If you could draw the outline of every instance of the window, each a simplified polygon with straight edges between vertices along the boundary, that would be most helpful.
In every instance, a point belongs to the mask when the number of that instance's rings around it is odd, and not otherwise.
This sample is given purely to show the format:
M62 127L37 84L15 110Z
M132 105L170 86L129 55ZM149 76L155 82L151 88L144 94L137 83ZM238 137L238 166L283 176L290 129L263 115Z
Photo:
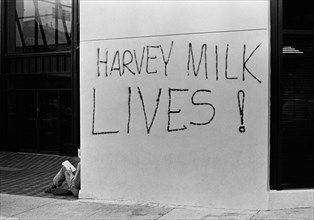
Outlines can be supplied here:
M272 180L271 187L276 189L289 188L301 188L314 187L314 138L313 134L314 128L314 15L309 4L304 2L302 4L287 0L278 0L276 4L277 9L271 8L279 13L273 14L278 18L272 18L274 29L272 29L272 57L272 125L272 133L273 137L271 157L272 157L271 163L276 164L272 169L273 176L276 180Z
M15 26L15 32L12 28L7 28L8 32L7 37L9 45L7 48L7 53L36 52L43 51L66 50L70 50L71 43L72 7L72 0L17 0L15 1L8 1L7 6L7 13L15 16L8 16L7 27Z

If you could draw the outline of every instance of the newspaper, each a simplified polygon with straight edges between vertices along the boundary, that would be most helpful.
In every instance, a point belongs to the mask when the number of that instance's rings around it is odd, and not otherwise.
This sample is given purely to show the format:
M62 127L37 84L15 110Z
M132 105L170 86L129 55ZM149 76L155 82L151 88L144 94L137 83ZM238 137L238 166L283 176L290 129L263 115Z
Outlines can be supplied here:
M63 162L62 161L62 165L67 169L71 170L73 172L77 171L76 170L76 168L67 160Z

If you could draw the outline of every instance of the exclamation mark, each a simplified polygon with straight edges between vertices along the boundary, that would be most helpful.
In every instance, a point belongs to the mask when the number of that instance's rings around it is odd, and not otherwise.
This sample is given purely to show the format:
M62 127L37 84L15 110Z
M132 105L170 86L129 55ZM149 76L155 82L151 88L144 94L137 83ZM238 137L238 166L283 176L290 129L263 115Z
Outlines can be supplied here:
M245 132L244 119L244 104L245 94L243 90L239 90L237 96L238 100L239 112L240 112L241 126L239 128L239 132L243 133Z

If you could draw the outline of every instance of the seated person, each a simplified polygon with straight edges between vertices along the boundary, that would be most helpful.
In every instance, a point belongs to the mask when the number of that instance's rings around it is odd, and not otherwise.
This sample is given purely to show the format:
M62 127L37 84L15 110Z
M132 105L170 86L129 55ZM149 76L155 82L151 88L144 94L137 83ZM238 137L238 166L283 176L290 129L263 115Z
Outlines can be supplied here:
M47 193L51 193L55 195L69 195L73 194L77 198L79 193L80 187L80 162L79 162L76 167L76 171L72 172L71 169L67 169L63 166L55 176L53 179L52 184L47 190L44 191ZM64 182L65 181L66 181L68 189L60 188ZM80 156L80 150L79 152L79 158Z

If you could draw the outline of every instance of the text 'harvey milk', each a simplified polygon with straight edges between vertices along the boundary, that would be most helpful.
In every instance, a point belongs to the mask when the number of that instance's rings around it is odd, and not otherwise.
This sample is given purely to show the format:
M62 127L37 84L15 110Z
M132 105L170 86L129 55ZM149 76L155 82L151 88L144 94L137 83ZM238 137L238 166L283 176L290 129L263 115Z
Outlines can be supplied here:
M132 97L137 97L140 101L145 123L147 134L150 134L157 115L159 111L161 97L167 98L167 121L166 132L182 131L188 129L188 125L193 126L207 126L214 120L216 113L215 103L210 102L212 91L207 88L192 89L188 88L164 88L164 85L160 85L157 91L150 91L157 98L153 100L148 100L144 99L143 92L139 85L133 88L129 86L124 90L127 97L128 102L125 107L125 111L128 116L123 130L129 135L132 121ZM240 81L244 82L250 77L250 83L261 83L260 75L251 71L248 65L260 47L262 43L254 45L249 51L246 44L241 45L241 50L237 49L237 60L230 56L231 45L227 44L222 46L204 44L196 48L192 43L188 43L185 50L186 51L185 60L175 63L180 72L180 76L190 78L201 78L205 80L222 81L220 80ZM173 59L175 49L175 44L172 40L167 46L163 45L147 45L142 47L140 51L127 49L110 50L106 48L97 48L97 72L95 75L97 79L110 80L111 77L116 77L152 75L167 78L173 73L169 71L169 67ZM204 118L199 121L188 119L180 124L173 124L172 118L181 112L180 108L173 108L172 103L174 98L187 93L193 92L189 100L191 110L202 108ZM122 130L112 130L100 131L95 129L97 103L100 103L96 97L96 92L97 88L93 88L93 106L92 135L113 134L117 134ZM244 98L245 92L240 89L235 96L238 100L241 119L240 133L245 132L244 125ZM230 62L236 62L241 62L236 65L240 71L230 73L229 66ZM154 104L148 108L155 110L151 115L147 115L147 103ZM168 94L166 96L161 96L162 93ZM232 53L234 57L236 53ZM106 124L106 122L101 123Z

